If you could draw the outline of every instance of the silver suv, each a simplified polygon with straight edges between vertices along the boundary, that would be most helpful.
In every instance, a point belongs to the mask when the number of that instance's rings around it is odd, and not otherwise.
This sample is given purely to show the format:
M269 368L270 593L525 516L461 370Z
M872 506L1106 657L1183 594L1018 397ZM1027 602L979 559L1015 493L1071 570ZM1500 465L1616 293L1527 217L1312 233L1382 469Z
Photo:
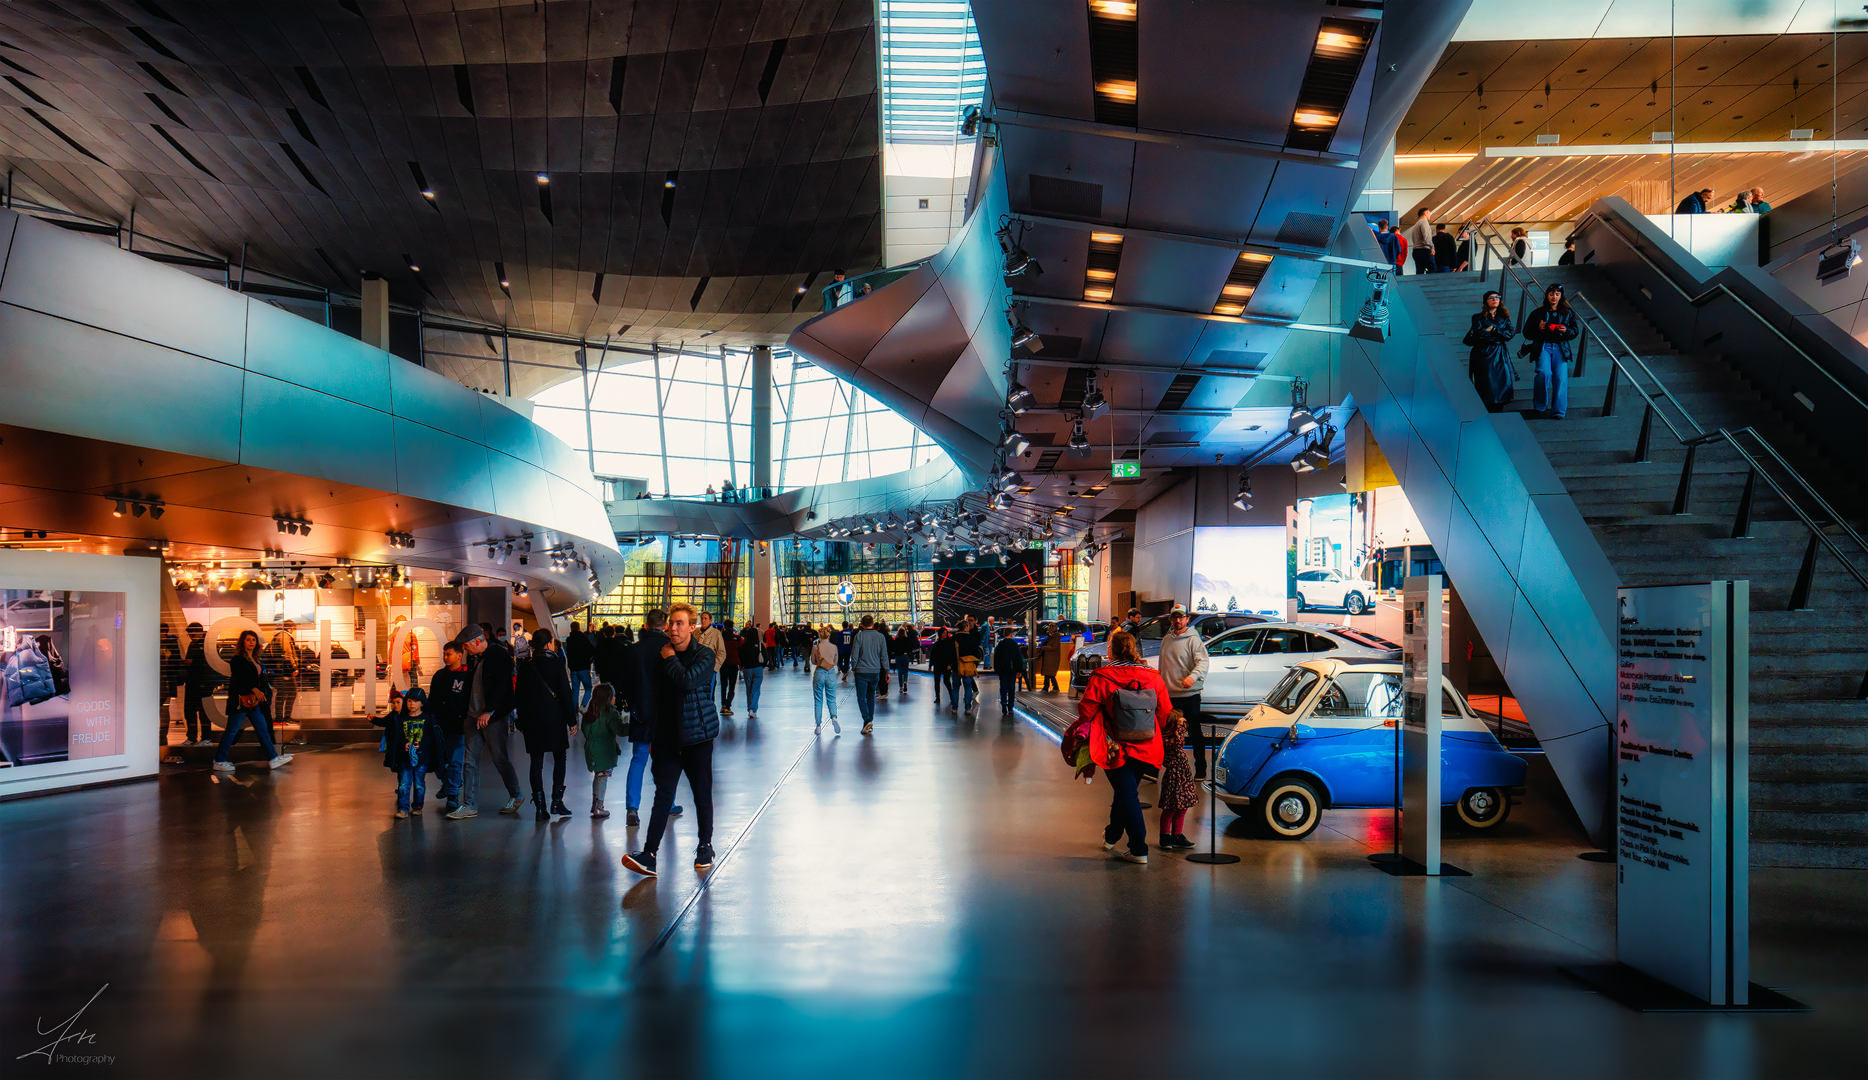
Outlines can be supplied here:
M1077 693L1093 671L1108 661L1108 637L1117 627L1103 634L1095 644L1080 645L1071 657L1070 672L1072 693ZM1206 641L1240 627L1268 622L1265 616L1234 612L1197 615L1190 624ZM1171 630L1169 617L1164 615L1143 621L1135 636L1145 660L1152 661L1158 656L1162 638Z

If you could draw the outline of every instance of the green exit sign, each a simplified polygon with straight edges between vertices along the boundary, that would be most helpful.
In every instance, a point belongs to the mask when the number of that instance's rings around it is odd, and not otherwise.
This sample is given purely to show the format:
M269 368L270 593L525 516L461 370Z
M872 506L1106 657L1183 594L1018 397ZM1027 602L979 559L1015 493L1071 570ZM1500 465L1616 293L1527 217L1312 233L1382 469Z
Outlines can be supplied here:
M1139 462L1118 462L1112 464L1112 477L1117 478L1139 478L1140 472Z

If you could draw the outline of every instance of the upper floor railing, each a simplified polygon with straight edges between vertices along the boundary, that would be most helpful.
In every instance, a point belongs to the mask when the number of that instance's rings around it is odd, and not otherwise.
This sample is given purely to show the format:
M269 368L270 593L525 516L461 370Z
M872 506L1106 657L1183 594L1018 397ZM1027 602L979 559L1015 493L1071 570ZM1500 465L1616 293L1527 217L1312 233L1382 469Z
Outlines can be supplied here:
M872 271L855 277L833 282L822 290L823 312L829 312L905 276L925 264L928 260L922 259L895 267Z

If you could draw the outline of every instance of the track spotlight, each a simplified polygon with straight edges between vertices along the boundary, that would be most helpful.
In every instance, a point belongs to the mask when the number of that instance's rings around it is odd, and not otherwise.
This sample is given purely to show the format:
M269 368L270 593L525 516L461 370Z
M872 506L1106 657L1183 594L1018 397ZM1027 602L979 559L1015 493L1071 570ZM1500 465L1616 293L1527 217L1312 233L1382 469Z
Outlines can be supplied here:
M1042 348L1041 337L1022 323L1014 321L1012 328L1011 343L1013 348L1024 348L1031 352L1039 352Z
M1247 472L1241 471L1238 490L1232 505L1243 512L1252 509L1252 494L1251 483Z
M971 138L977 136L982 116L981 107L976 104L968 107L964 112L960 130L962 137Z
M1034 403L1034 397L1028 389L1014 379L1009 385L1006 401L1006 407L1016 415L1022 415L1028 411Z
M1013 223L1009 221L998 230L997 236L1003 254L1002 271L1004 276L1011 277L1029 274L1035 277L1042 274L1042 266L1022 246L1021 240L1013 236ZM1017 222L1021 238L1026 226L1023 222Z
M1004 435L1000 445L1007 455L1013 457L1024 456L1030 449L1029 439L1016 430L1011 430Z
M975 552L970 550L965 553L964 560L967 564L975 564L977 561L977 557Z
M118 499L115 503L115 508L112 513L113 517L122 518L127 510L127 502L123 499Z
M997 475L995 483L999 490L1008 492L1016 489L1021 484L1020 474L1009 468Z
M145 513L145 505L139 501L132 501L130 504L131 513L132 517L139 518Z
M1082 411L1085 418L1094 419L1108 410L1109 406L1108 400L1097 385L1094 371L1087 378L1087 392L1082 403Z
M1371 296L1364 302L1350 331L1350 337L1379 343L1387 341L1389 325L1388 307L1385 298L1385 291L1389 283L1389 274L1381 270L1370 270L1366 276L1372 286Z
M149 512L152 519L160 519L166 511L166 504L160 501L154 501L149 506Z
M1068 443L1068 449L1072 456L1079 457L1088 457L1090 453L1090 444L1084 431L1083 422L1083 417L1080 413L1073 422L1072 430Z
M1288 433L1294 435L1305 435L1315 430L1319 424L1317 417L1307 408L1307 380L1297 379L1292 383L1292 409L1287 425Z

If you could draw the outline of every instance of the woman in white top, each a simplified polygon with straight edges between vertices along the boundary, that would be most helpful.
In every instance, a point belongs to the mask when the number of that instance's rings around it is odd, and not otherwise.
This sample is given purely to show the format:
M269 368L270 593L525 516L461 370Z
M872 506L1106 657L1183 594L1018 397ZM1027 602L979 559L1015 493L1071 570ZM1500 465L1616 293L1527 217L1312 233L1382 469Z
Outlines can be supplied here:
M809 659L812 675L815 721L814 731L820 732L827 701L834 732L840 735L841 730L837 715L837 684L838 649L831 640L831 628L827 624L818 629L816 642L811 650Z

